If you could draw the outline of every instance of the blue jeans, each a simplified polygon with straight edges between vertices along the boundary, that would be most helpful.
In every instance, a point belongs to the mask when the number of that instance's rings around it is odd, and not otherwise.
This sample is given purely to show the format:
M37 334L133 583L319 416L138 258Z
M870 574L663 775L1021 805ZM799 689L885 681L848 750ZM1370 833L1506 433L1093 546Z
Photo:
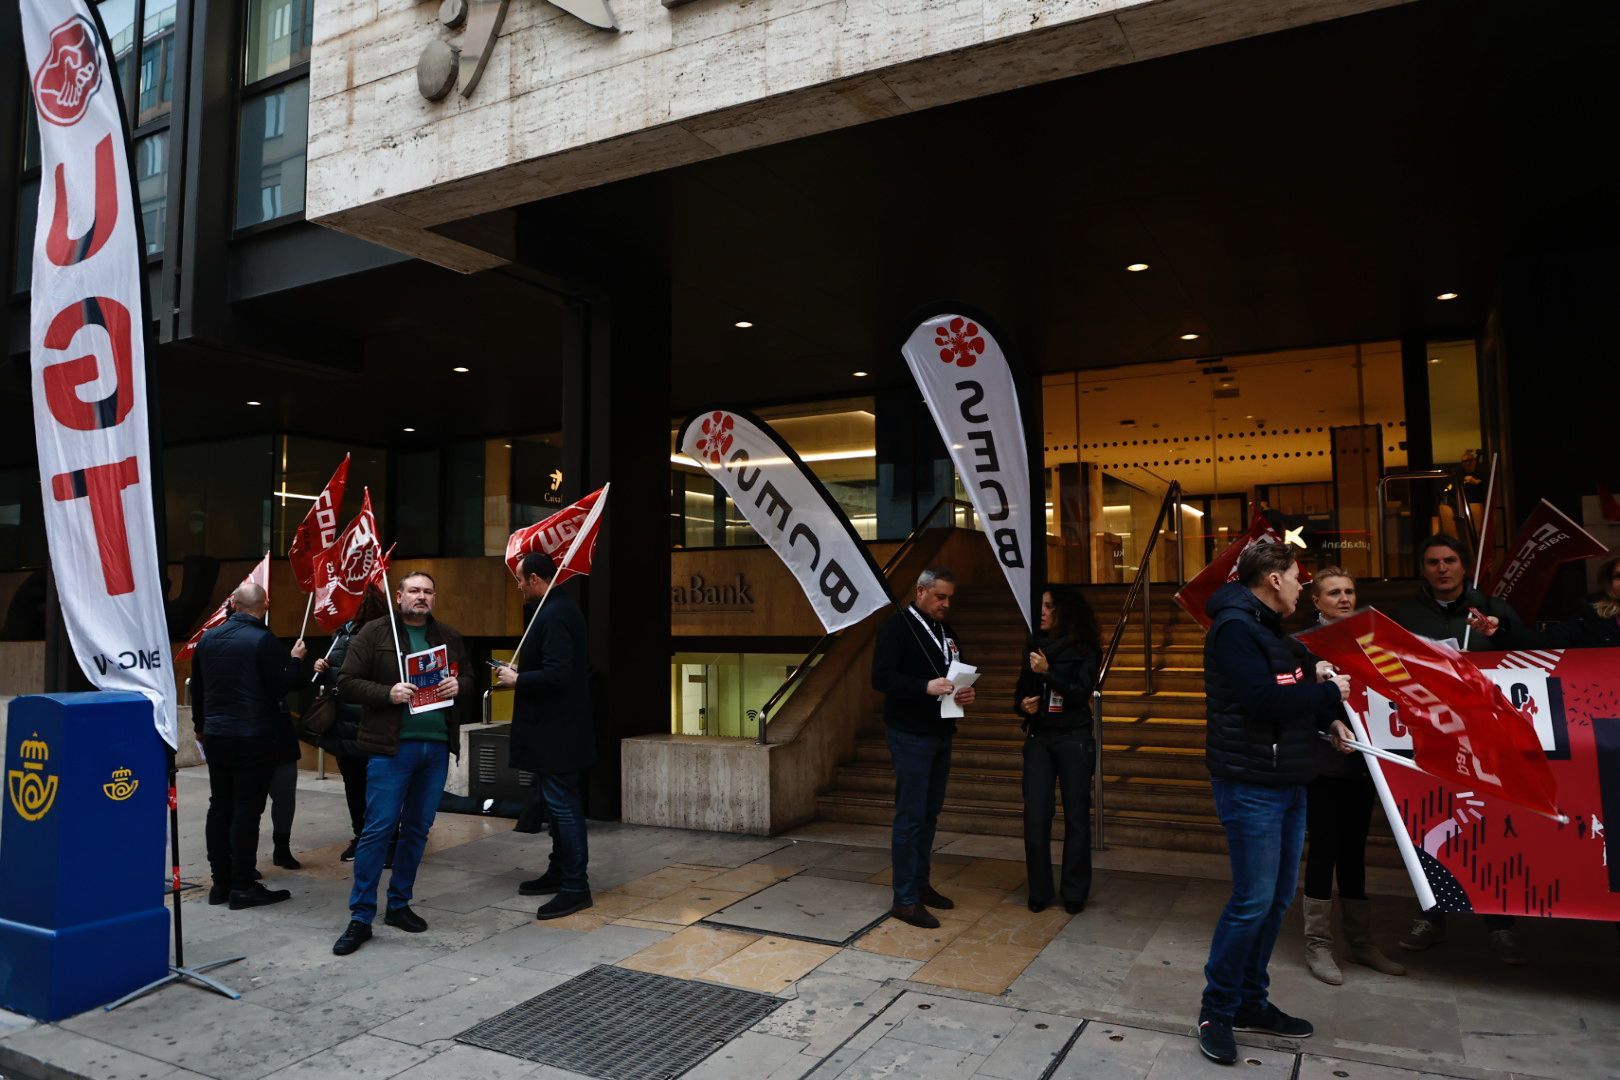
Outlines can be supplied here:
M550 832L553 843L552 862L561 877L561 892L588 892L588 843L586 822L577 774L539 773L537 777L540 794L546 805L550 820Z
M951 737L911 734L886 726L886 734L896 781L896 803L892 834L892 871L894 904L913 905L919 903L920 890L929 884L932 845L934 841L938 816L943 806L951 761Z
M1231 1022L1238 1009L1265 1006L1269 982L1267 968L1286 911L1294 897L1305 834L1307 797L1304 785L1272 786L1216 779L1212 783L1217 812L1227 837L1234 891L1217 924L1210 949L1200 1019L1216 1018Z
M397 826L399 834L387 895L389 909L404 908L411 902L414 881L442 794L448 770L448 744L408 739L401 742L396 756L374 755L367 761L365 821L356 850L350 904L352 919L369 924L375 919L377 891L388 847Z

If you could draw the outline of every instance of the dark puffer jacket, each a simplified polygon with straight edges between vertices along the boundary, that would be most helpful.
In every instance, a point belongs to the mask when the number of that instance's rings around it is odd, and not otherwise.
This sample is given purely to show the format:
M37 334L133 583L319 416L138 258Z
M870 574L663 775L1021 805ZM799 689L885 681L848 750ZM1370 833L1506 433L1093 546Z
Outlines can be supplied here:
M1315 659L1302 644L1284 633L1280 617L1239 582L1219 588L1205 607L1212 620L1205 642L1205 677L1207 701L1206 762L1212 778L1275 786L1307 784L1317 773L1316 747L1340 700L1336 685L1315 682Z
M1096 648L1081 648L1068 636L1038 632L1028 643L1014 695L1014 711L1026 731L1082 731L1089 734L1092 728L1091 699L1101 658ZM1029 666L1028 654L1038 650L1045 651L1049 669L1045 675L1036 675ZM1041 699L1036 715L1032 717L1022 712L1020 706L1023 698L1034 696Z

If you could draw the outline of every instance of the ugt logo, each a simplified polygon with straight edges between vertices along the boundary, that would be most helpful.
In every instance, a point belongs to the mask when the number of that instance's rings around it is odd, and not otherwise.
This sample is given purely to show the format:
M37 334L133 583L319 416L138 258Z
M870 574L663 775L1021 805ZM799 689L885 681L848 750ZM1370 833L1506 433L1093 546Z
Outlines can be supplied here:
M419 91L429 101L441 101L460 82L462 97L470 97L480 80L505 19L510 0L441 0L438 10L439 23L452 30L465 28L464 47L436 39L424 48L417 65ZM606 0L549 0L552 5L599 29L616 31L618 27Z
M78 122L86 111L90 98L102 87L103 75L97 31L84 17L75 15L52 31L47 56L34 75L33 88L39 114L48 122L61 126L70 126Z
M58 778L45 772L49 757L48 745L34 732L31 738L22 742L19 750L22 768L10 770L7 775L7 788L12 806L24 821L33 822L42 819L51 809L58 786Z

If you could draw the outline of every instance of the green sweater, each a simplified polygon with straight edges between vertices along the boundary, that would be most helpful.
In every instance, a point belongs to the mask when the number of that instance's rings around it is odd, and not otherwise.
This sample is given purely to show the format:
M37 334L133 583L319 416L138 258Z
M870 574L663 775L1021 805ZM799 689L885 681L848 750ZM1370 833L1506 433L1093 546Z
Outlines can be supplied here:
M436 710L413 715L407 707L401 722L400 737L401 741L411 740L437 742L448 742L445 714L449 710ZM404 625L409 641L403 643L407 654L424 651L430 647L426 639L425 626Z

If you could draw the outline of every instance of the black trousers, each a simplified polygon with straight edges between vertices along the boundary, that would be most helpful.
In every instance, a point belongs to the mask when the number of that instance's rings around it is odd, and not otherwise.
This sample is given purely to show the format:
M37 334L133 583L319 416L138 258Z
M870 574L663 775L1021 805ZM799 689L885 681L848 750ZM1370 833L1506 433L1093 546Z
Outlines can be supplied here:
M1095 753L1092 735L1086 730L1060 732L1037 732L1026 737L1023 747L1024 834L1029 898L1038 903L1051 902L1054 892L1050 846L1057 787L1061 785L1065 822L1060 893L1062 901L1081 904L1088 898L1092 874L1089 823L1092 773Z
M1309 784L1307 791L1307 851L1304 881L1304 896L1319 900L1332 900L1335 874L1340 896L1349 899L1366 899L1365 851L1376 791L1367 776L1319 776Z
M203 747L209 768L210 798L205 828L207 854L216 885L228 885L232 890L248 889L254 881L260 824L274 773L281 763L276 752L278 740L271 737L205 735Z
M360 755L338 754L337 758L338 766L343 782L347 808L354 836L358 838L364 828L366 800L366 779L368 756Z

